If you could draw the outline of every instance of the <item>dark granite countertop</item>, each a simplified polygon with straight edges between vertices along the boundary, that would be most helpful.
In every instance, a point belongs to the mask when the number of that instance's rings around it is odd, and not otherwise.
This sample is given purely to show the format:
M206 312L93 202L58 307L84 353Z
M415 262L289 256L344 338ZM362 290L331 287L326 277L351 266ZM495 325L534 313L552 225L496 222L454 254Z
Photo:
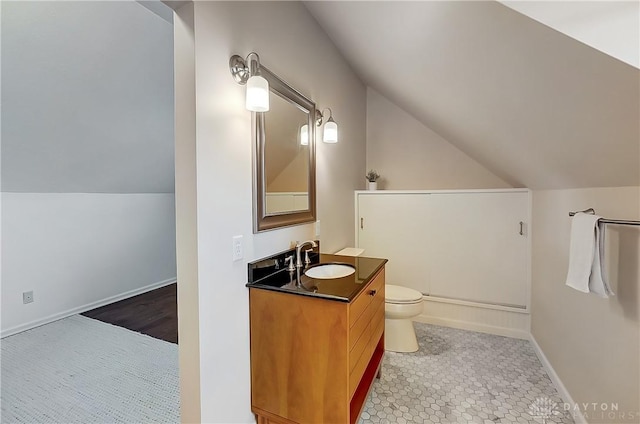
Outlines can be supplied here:
M298 272L290 272L282 265L284 256L289 252L284 253L249 264L249 282L246 286L250 288L270 290L300 295L324 298L338 301L349 302L355 298L358 294L371 280L386 263L386 259L363 257L356 257L316 253L312 254L310 268L317 264L332 263L348 264L355 267L355 273L345 277L332 279L316 279L307 277L304 272L308 267L303 268L300 273L300 284L296 284Z

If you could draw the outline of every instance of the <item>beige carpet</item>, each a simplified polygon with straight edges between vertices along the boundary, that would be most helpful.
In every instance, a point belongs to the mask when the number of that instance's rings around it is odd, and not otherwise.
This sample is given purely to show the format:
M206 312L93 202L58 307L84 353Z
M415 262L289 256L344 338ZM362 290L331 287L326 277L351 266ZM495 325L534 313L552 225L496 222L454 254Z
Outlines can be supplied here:
M178 423L179 417L178 346L170 343L82 316L76 315L1 340L1 423Z

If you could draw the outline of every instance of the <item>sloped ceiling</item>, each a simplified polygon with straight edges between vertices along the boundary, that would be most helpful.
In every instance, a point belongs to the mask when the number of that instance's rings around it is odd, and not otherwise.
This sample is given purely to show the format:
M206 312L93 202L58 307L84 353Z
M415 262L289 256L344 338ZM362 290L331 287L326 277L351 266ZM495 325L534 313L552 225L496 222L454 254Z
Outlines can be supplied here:
M496 2L305 2L307 7L365 82L512 185L542 189L640 185L640 75L638 69L610 57Z
M12 192L171 193L174 189L173 73L173 25L136 2L27 2L2 2L2 76L2 190Z
M592 47L635 67L640 69L640 1L542 1L500 0L502 4Z

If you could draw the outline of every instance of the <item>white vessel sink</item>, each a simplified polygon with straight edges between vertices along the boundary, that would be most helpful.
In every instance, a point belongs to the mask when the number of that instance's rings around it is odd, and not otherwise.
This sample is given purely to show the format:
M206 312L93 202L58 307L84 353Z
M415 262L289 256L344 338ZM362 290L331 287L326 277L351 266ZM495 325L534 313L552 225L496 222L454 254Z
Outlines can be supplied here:
M325 264L311 267L303 273L310 278L319 279L333 279L345 277L355 273L355 269L353 266L345 264Z

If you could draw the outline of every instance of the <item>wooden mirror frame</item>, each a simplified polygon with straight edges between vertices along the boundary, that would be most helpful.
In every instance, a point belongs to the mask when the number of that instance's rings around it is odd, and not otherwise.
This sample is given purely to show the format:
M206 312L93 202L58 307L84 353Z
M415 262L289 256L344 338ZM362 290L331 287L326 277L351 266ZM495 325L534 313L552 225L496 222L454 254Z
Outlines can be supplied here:
M307 114L309 131L308 202L309 206L307 210L282 213L271 215L266 214L265 141L266 143L265 124L265 112L252 112L253 152L253 195L254 233L316 221L316 180L315 173L316 169L315 150L316 107L314 102L310 100L289 85L263 66L260 66L260 74L269 82L269 90L279 95Z

